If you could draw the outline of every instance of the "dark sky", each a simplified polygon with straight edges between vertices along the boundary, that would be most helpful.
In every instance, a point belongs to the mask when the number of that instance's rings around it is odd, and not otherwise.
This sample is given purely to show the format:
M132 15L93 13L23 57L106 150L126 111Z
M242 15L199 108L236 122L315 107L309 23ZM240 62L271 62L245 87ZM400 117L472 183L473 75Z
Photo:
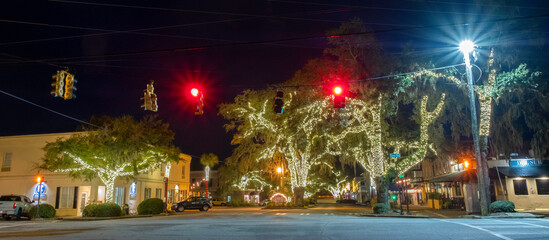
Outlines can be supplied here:
M10 1L2 3L0 14L0 90L78 119L87 120L93 115L132 115L138 118L148 113L140 109L142 93L148 81L154 80L158 98L160 118L168 122L176 133L176 143L184 153L199 156L203 153L214 152L222 159L231 154L230 137L222 128L224 121L217 114L217 104L230 101L245 88L257 88L287 80L310 59L321 56L326 43L325 32L354 17L362 19L390 53L398 54L398 50L405 44L409 44L427 59L433 59L437 66L456 64L462 61L454 46L463 38L479 39L497 21L523 16L534 16L539 25L526 24L522 27L510 29L509 43L534 52L529 60L540 67L547 54L547 17L538 17L549 14L549 4L538 1L517 1L476 4L472 2L452 0L440 1L320 1L314 2L288 1L104 1L42 1ZM1 106L0 131L1 136L74 131L79 123L0 93ZM51 96L51 75L63 67L67 67L77 75L77 99L66 101ZM205 115L195 117L187 98L190 84L199 84L205 90ZM515 11L514 15L490 11L492 7ZM514 24L532 20L527 18L509 21ZM531 41L531 33L538 37ZM295 39L289 42L276 40ZM472 23L465 26L458 23Z

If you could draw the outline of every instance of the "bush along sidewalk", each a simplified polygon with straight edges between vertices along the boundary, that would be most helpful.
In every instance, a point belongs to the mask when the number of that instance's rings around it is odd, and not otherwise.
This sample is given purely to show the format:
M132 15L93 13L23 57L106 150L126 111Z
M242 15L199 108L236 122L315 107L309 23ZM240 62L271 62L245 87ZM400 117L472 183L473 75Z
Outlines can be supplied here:
M83 211L83 217L117 217L122 215L122 211L120 206L114 203L106 203L102 204L90 204L85 207Z
M496 201L491 203L489 207L489 209L491 213L508 212L515 212L515 206L513 202L504 200L499 200L501 201Z
M152 214L154 215L159 214L163 212L165 208L165 204L164 203L161 199L157 198L153 198L145 200L139 204L137 210L139 215L145 215Z
M56 210L55 209L52 205L46 204L40 204L39 213L39 217L42 218L54 218L56 214ZM30 211L29 213L29 217L34 220L37 216L38 206L33 206Z

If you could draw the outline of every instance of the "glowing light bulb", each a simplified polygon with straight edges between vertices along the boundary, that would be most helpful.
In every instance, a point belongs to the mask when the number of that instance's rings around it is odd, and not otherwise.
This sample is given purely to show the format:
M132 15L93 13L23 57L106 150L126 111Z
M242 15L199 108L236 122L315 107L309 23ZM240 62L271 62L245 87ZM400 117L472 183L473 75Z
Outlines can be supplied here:
M462 41L459 45L459 50L464 54L468 54L474 50L475 45L472 41L468 40L464 40L466 41Z
M194 88L192 89L191 90L191 94L195 97L197 97L199 92L198 89Z

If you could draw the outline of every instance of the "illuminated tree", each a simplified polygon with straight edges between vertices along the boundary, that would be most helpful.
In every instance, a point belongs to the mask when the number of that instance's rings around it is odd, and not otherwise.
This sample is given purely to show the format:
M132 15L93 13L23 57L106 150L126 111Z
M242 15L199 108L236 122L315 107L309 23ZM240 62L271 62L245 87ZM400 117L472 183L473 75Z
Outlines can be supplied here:
M114 202L114 182L121 177L134 177L141 173L159 168L164 163L169 171L170 162L178 161L180 152L172 143L174 133L169 129L169 125L153 118L146 118L139 122L128 116L119 118L105 117L90 120L100 128L78 133L66 139L61 138L47 144L44 148L45 154L41 168L56 172L68 172L70 176L90 180L97 177L106 185L106 202Z

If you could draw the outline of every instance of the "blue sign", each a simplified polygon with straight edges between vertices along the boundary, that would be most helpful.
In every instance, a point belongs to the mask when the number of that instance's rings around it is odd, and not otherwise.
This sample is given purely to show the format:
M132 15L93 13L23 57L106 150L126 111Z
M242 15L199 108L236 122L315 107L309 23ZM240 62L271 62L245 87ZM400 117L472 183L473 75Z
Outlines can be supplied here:
M136 182L132 182L130 186L130 196L131 198L135 198L136 196L137 189L136 188Z
M400 153L390 153L390 158L396 158L401 157Z
M522 167L531 166L535 166L537 165L535 160L523 159L514 159L510 161L510 167Z
M33 198L36 199L40 198L41 199L45 199L46 197L46 187L45 183L40 184L36 184L35 190L34 191ZM41 184L41 189L40 191L40 186ZM39 198L39 194L40 192L40 196Z

